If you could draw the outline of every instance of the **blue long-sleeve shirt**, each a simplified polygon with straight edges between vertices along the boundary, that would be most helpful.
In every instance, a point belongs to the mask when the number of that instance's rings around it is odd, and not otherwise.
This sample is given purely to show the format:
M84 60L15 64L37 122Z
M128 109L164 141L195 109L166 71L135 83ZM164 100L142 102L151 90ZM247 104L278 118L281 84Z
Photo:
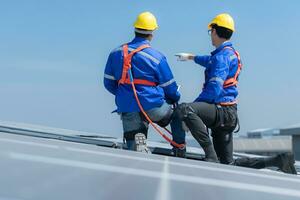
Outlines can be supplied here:
M225 42L219 47L209 55L201 56L195 56L194 61L201 66L205 67L205 82L202 91L195 101L202 102L212 103L216 104L223 103L235 102L238 94L237 86L232 86L225 88L223 86L225 81L230 78L234 77L235 74L238 68L238 59L234 52L231 42ZM231 48L224 48L229 47Z
M135 54L132 58L132 72L135 79L143 79L157 83L157 86L136 85L138 96L143 107L146 110L161 106L166 100L173 102L177 102L180 98L180 94L178 91L178 87L168 64L166 57L161 53L151 47L149 47ZM122 75L123 61L123 52L122 45L111 52L108 58L104 74L104 85L107 90L115 96L115 100L117 107L117 112L136 112L140 111L136 102L131 85L125 84L118 85L118 80L120 80ZM136 37L135 39L128 44L129 52L145 44L149 44L149 41L143 38Z

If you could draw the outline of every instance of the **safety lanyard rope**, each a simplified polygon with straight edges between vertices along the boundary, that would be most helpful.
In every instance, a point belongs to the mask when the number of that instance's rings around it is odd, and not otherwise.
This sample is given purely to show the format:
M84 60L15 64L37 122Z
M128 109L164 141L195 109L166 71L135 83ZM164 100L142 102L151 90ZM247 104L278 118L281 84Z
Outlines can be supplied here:
M151 126L155 129L157 133L158 133L168 142L173 146L177 148L184 148L185 146L185 144L179 144L174 141L162 132L154 123L147 114L143 108L139 99L134 82L134 80L131 69L131 62L129 62L128 70L128 74L130 81L130 83L132 87L134 95L135 98L139 108L142 113ZM171 130L170 132L167 128L163 128L171 135L172 135ZM128 51L127 53L124 53L124 55L128 55ZM127 48L124 48L124 50L126 49L127 51ZM135 53L137 52L136 50Z
M146 119L157 132L167 141L175 147L180 148L184 148L185 146L185 144L179 144L174 141L162 132L153 122L147 114L143 108L138 97L133 79L132 73L130 68L129 67L128 71L131 84L135 98L137 102L139 108L142 113ZM170 132L167 128L163 128L171 135L172 135L171 130Z

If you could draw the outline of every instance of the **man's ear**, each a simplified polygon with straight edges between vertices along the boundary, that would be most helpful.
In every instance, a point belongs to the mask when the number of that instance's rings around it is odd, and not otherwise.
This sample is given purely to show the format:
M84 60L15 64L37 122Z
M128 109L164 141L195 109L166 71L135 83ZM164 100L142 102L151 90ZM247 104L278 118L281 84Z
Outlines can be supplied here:
M151 34L148 36L148 40L151 41L153 38L153 34Z

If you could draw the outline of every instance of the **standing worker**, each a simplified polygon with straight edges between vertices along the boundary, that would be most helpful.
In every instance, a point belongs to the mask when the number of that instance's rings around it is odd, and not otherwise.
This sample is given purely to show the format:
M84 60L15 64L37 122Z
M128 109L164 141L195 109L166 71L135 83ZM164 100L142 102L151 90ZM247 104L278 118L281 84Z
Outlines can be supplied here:
M132 41L117 48L110 53L105 69L104 78L104 85L107 90L115 96L115 100L117 107L117 111L121 116L123 126L124 136L128 149L138 151L145 152L149 151L146 145L146 140L149 122L142 113L136 98L135 93L138 97L140 104L152 121L164 127L170 123L173 134L173 141L181 145L181 148L174 147L174 153L185 153L185 133L182 128L182 124L179 119L172 119L173 113L173 109L172 105L178 102L180 98L179 88L176 83L165 56L161 53L150 46L150 42L153 38L153 33L158 27L155 16L149 12L142 12L137 18L134 24L135 37ZM133 81L135 88L130 84Z
M224 164L232 164L254 168L262 168L270 166L277 166L283 171L289 173L295 173L294 162L293 156L289 154L281 154L277 156L266 158L240 159L234 161L233 156L233 133L238 123L237 106L238 87L237 89L238 78L242 68L241 58L239 54L234 48L232 44L229 40L235 30L233 18L228 14L224 13L216 16L208 25L208 31L211 37L212 44L216 49L209 55L195 55L187 53L180 53L176 55L180 61L192 60L205 68L205 82L202 91L196 100L192 103L181 104L175 114L180 117L186 124L190 130L193 136L198 142L205 152L205 160L213 162L220 162ZM211 128L213 141L211 141L207 128Z

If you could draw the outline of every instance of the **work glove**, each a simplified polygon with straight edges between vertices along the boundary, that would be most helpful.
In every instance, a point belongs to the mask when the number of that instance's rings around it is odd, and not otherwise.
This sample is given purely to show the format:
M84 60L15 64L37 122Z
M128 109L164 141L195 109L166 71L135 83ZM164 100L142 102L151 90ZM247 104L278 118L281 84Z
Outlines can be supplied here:
M194 54L186 53L178 53L174 55L177 56L177 60L180 61L185 61L193 59L195 55Z

